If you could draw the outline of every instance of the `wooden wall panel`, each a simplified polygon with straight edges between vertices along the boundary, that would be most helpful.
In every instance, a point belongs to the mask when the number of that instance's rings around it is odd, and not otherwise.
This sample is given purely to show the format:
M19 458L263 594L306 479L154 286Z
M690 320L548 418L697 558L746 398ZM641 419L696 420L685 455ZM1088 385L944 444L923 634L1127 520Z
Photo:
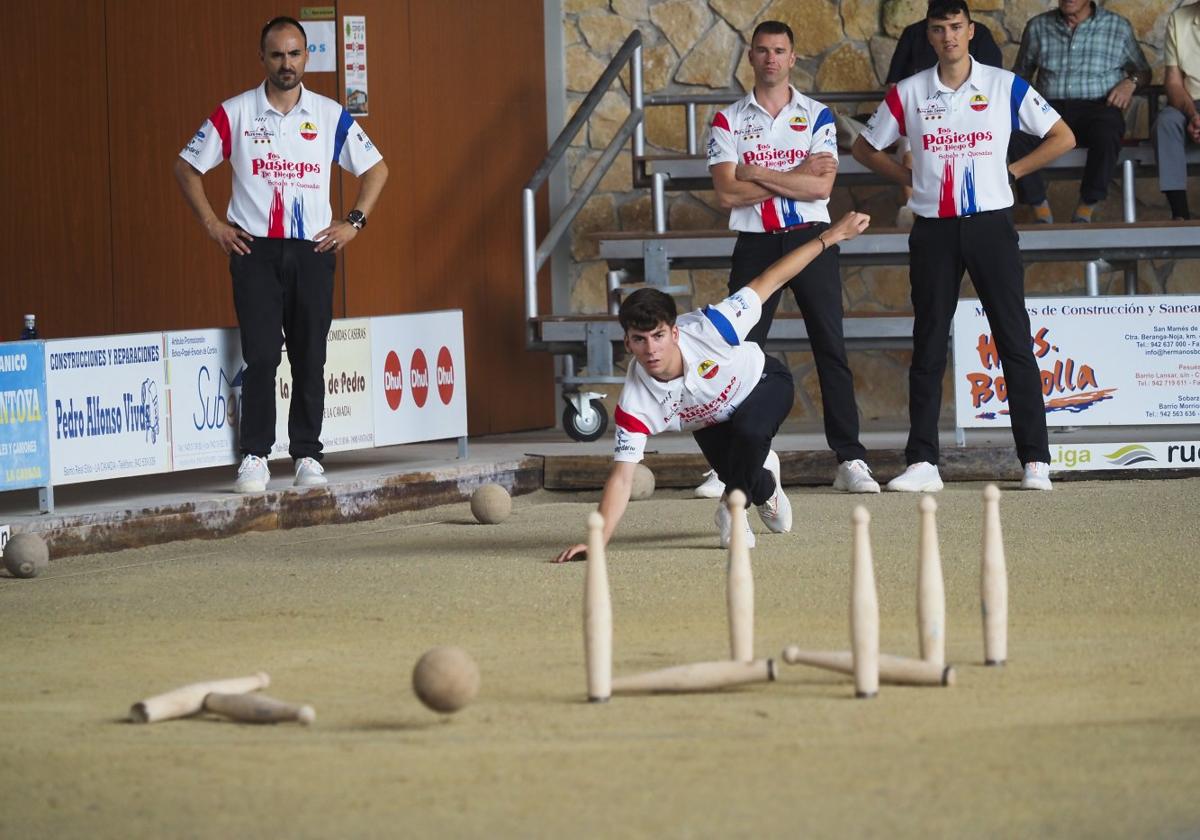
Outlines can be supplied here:
M102 47L105 24L103 0L40 0L5 10L3 48L0 52L0 110L8 116L0 162L0 182L4 185L6 209L0 231L0 262L4 267L4 278L0 285L0 341L19 338L22 313L36 313L43 338L111 332L113 327L108 148L105 78Z
M152 0L109 0L107 28L108 95L112 169L115 332L235 325L227 258L201 228L183 200L171 171L178 153L218 103L261 82L265 75L257 54L260 29L280 8L270 0L221 0L200 4L166 4ZM231 170L223 163L205 176L205 187L215 212L223 218L230 194ZM303 80L308 87L326 95L336 95L335 74L311 74ZM153 52L151 44L172 43L169 58ZM335 295L335 314L341 314L341 289Z

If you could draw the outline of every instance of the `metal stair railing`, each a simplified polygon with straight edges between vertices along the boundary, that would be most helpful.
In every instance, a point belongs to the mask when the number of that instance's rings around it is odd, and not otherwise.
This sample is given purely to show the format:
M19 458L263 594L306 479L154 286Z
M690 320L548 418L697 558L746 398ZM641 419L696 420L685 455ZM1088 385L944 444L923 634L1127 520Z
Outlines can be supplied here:
M538 273L614 161L625 143L632 137L635 149L644 148L642 62L642 34L635 29L625 40L572 118L558 135L535 172L522 190L523 254L527 346L536 347L533 321L539 317L538 290ZM535 194L565 156L574 137L587 122L627 61L630 67L631 111L589 172L539 244L536 237Z

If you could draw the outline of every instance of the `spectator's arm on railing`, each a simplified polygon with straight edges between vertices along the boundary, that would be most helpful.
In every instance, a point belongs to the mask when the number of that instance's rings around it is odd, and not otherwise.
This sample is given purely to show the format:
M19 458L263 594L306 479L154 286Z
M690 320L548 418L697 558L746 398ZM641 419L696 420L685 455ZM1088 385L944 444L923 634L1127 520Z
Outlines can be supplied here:
M790 170L779 171L756 165L740 164L736 166L735 176L738 181L754 183L778 195L796 200L807 201L827 199L831 194L837 171L837 160L831 153L823 152L808 156L804 162Z
M710 165L710 172L719 205L725 210L753 205L774 197L774 193L754 182L738 180L735 173L738 165L730 161Z
M855 141L852 150L853 157L860 163L876 173L904 187L912 187L912 171L897 162L891 154L885 151L875 149L861 134Z
M1027 155L1011 163L1008 167L1009 171L1014 178L1020 178L1040 169L1073 148L1076 142L1074 134L1064 120L1059 119L1044 136L1041 143Z

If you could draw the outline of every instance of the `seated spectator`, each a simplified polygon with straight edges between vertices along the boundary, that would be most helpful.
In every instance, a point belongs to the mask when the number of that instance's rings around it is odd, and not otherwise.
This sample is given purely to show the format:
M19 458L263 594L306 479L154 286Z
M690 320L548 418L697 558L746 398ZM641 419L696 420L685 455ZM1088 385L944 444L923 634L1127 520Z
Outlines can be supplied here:
M1031 82L1074 132L1079 145L1088 149L1078 204L1071 221L1090 223L1097 205L1105 198L1115 170L1125 127L1125 113L1137 88L1149 82L1152 74L1129 20L1088 0L1058 0L1058 8L1033 17L1025 27L1013 72ZM1037 222L1054 222L1043 180L1037 172L1017 180L1018 196L1022 202L1033 206ZM1029 153L1041 141L1023 134L1014 136L1009 156L1015 160Z
M900 37L890 63L886 81L889 90L902 80L934 66L937 62L937 56L929 41L926 18L922 18L906 27ZM980 63L1000 68L1003 64L1002 54L992 34L985 24L975 21L973 30L974 34L968 46L969 54ZM911 209L907 206L912 196L912 187L902 187L903 205L897 213L897 226L904 229L911 229L914 217ZM912 171L913 161L908 137L901 137L896 146L897 157L906 168Z
M1200 20L1200 3L1178 8L1168 19L1164 58L1165 70L1164 83L1168 105L1159 115L1154 129L1160 188L1168 200L1174 220L1190 220L1187 193L1187 179L1185 149L1187 143L1200 144Z

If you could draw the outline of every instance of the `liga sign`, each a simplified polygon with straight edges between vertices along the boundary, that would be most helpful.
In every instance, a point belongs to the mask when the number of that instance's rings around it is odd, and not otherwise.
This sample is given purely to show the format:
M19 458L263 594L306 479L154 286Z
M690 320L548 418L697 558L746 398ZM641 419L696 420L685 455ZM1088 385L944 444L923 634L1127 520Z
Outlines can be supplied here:
M1028 298L1032 348L1039 367L1048 426L1156 425L1200 423L1200 296L1157 296L1145 297ZM1006 386L993 335L979 300L960 300L953 320L953 342L956 423L959 428L986 428L1010 426Z

